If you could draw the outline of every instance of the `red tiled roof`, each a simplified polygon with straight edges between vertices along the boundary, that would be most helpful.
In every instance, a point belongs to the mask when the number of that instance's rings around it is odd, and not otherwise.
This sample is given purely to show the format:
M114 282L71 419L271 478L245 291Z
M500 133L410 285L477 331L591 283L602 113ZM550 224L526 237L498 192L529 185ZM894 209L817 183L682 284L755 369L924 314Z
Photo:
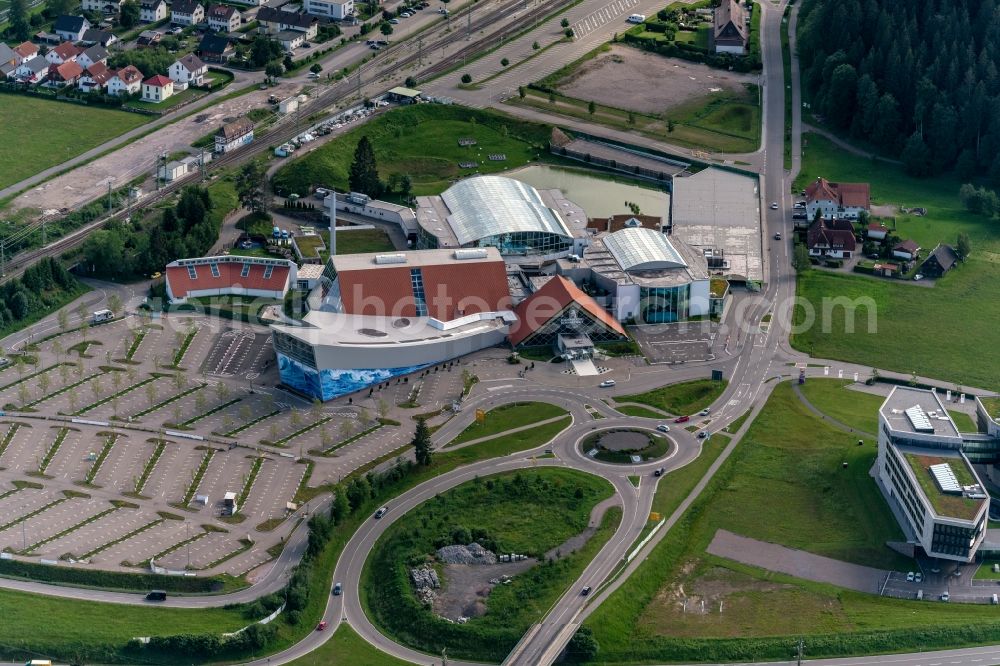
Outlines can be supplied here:
M844 207L857 207L866 209L870 208L870 189L868 183L835 183L819 177L806 188L806 198L808 202L828 200L835 202Z
M117 71L117 75L124 83L133 83L142 79L142 74L134 65L129 65Z
M144 85L148 85L161 88L167 85L172 85L173 81L167 77L162 75L155 75L144 81Z
M29 41L25 41L13 49L17 54L23 58L32 54L37 54L39 50L38 46Z
M883 224L877 222L869 223L867 229L870 231L888 231L888 228Z
M70 42L66 41L53 48L52 51L62 59L65 60L76 57L76 56L83 51Z
M429 316L442 321L449 321L466 315L510 309L510 299L504 263L499 261L463 264L459 262L425 265L420 268L423 280L424 296ZM344 312L348 314L407 317L417 316L409 265L338 271L339 288Z
M80 76L84 71L81 65L74 61L68 61L59 65L52 65L50 68L50 77L53 70L57 73L59 78L64 81L70 81Z
M893 249L895 251L904 251L913 254L919 251L921 248L918 243L910 239L902 241L896 245Z
M571 281L561 276L554 276L537 291L520 303L514 310L518 319L509 336L512 345L517 346L573 303L588 313L601 323L623 336L627 335L622 326L591 297L583 292Z
M196 279L191 279L186 265L166 266L166 278L170 286L170 290L175 298L186 298L190 292L208 290L225 290L237 288L244 290L257 290L281 292L286 290L290 271L287 265L275 265L269 278L265 279L264 274L267 266L263 264L251 263L249 273L246 277L240 276L245 264L236 257L216 262L220 277L213 277L210 263L195 265Z

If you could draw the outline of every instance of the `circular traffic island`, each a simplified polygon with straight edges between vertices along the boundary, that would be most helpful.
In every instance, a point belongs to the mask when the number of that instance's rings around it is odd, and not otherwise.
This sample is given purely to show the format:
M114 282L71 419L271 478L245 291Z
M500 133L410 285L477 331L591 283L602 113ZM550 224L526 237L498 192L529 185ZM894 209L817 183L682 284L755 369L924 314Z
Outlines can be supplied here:
M594 432L583 438L580 443L581 451L590 458L606 463L623 465L650 462L663 458L669 454L674 444L666 435L654 431L636 428L611 428Z
M365 563L360 582L360 600L370 620L386 637L431 655L447 650L448 657L500 663L534 622L566 591L615 531L623 514L618 506L608 508L595 528L588 525L594 507L614 493L611 483L591 474L554 467L539 467L479 478L463 483L424 502L397 519L376 542Z

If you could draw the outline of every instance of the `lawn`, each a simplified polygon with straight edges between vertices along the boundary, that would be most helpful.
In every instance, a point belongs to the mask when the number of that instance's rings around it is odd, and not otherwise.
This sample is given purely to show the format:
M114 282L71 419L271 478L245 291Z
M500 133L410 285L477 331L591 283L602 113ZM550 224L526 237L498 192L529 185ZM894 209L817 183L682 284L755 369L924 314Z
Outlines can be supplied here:
M388 235L383 229L361 229L337 234L337 255L390 251L395 249ZM320 254L326 257L326 251Z
M4 122L0 128L0 189L9 186L50 167L61 164L92 148L146 123L150 117L134 113L98 108L15 94L0 93L2 102Z
M525 165L547 152L550 127L521 121L499 113L466 108L455 105L425 104L393 110L299 158L292 159L275 174L273 181L275 188L282 193L308 194L310 187L316 185L348 190L348 172L356 145L362 136L368 136L374 148L381 180L386 181L393 175L409 175L413 183L413 195L438 194L452 184L455 179L477 173L493 173ZM464 147L458 145L459 138L473 138L477 145ZM489 161L488 154L505 154L504 161ZM468 169L459 167L460 162L477 162L477 168Z
M809 658L839 654L862 654L1000 640L1000 610L979 606L918 603L863 594L767 572L703 554L718 528L844 560L905 571L913 565L883 545L902 536L868 472L876 454L873 446L858 447L853 436L835 429L813 415L795 396L791 383L779 384L741 442L692 507L623 586L587 620L602 648L598 660L610 662L681 661L754 661L786 659L792 639L804 634ZM684 498L712 461L703 457L662 481L678 487L669 496L658 493L653 508L666 515ZM700 599L706 599L707 613L700 613ZM683 613L683 598L689 599L688 613ZM955 628L975 621L973 628Z
M646 431L627 429L615 429L613 430L593 433L584 438L580 444L580 451L586 455L590 450L597 449L594 459L613 464L631 464L633 455L639 456L642 461L650 461L658 459L667 454L671 448L670 441L666 436ZM633 432L645 437L645 444L640 448L615 450L602 445L604 441L602 438L615 430L623 430Z
M312 258L319 257L320 250L325 248L324 240L322 236L318 235L304 235L295 237L295 243L304 258Z
M1000 398L993 398L985 397L980 399L989 416L994 419L1000 419Z
M136 108L153 111L166 112L180 105L204 96L208 94L206 91L196 88L189 88L185 90L174 94L160 103L141 101L135 101L130 103Z
M588 540L589 547L576 554L564 551L549 564L538 564L513 577L512 584L495 587L486 600L486 614L472 618L465 624L455 624L441 618L419 603L409 578L410 568L426 562L437 568L447 585L448 575L433 556L436 549L444 545L476 542L497 553L519 553L541 558L587 528L591 508L614 492L609 483L601 478L568 469L540 468L475 479L441 494L410 511L405 520L393 524L374 546L362 574L361 599L374 623L396 639L431 654L440 654L446 648L449 656L501 661L531 624L543 616L557 596L561 595L593 555L594 549L611 535L614 529L606 522L598 535Z
M8 660L16 657L23 661L30 650L32 659L41 655L106 663L134 663L135 655L127 657L121 650L130 638L141 636L234 631L250 623L239 610L213 609L194 610L135 606L123 606L85 601L63 599L14 591L2 590L0 594L0 614L5 619L0 625L0 653Z
M410 662L404 661L380 651L363 639L347 623L341 623L333 637L326 641L323 645L304 656L290 662L290 666L408 666Z
M896 233L903 238L912 238L929 251L939 242L953 243L960 232L969 234L973 249L970 258L928 289L908 282L881 280L859 275L813 270L799 276L797 286L800 303L796 308L792 346L816 357L850 361L894 371L929 376L969 386L997 389L1000 385L1000 355L974 353L974 349L1000 347L1000 304L992 295L1000 292L1000 238L995 221L966 213L957 196L959 181L948 175L925 180L908 177L898 167L848 154L818 135L806 134L802 172L794 186L795 192L820 174L831 180L870 182L874 203L927 208L926 216L896 214ZM947 340L975 340L977 345L947 344ZM839 303L857 304L850 310ZM810 309L816 319L809 325Z
M724 380L719 382L703 379L667 385L644 393L616 397L615 402L633 402L648 405L676 415L687 414L693 414L709 406L721 396L728 383Z
M846 389L853 383L849 380L809 378L806 383L799 387L806 399L819 410L836 421L874 436L878 429L878 411L884 400L882 396Z
M596 103L594 113L590 114L588 101L555 93L551 98L549 93L529 88L524 99L515 96L505 101L509 104L532 107L545 112L574 118L620 130L635 131L644 136L688 147L727 152L749 152L757 149L760 138L760 111L756 86L748 84L743 94L727 92L709 95L671 109L666 114L645 114ZM675 123L673 131L668 131L667 116Z
M634 416L644 418L660 419L665 417L663 415L647 408L635 405L623 405L621 406L615 406L616 411L629 416Z
M495 408L487 412L483 423L473 422L447 445L452 446L472 440L497 434L514 428L521 427L566 414L566 410L558 406L537 402L512 403Z

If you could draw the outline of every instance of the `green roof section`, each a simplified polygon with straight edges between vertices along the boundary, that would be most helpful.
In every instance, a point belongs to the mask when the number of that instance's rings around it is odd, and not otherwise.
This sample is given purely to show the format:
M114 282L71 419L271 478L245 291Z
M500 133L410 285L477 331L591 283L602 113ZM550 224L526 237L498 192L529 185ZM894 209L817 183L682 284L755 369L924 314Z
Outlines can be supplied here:
M956 479L961 486L978 485L979 482L968 462L962 456L943 456L901 451L909 464L921 488L937 515L941 517L970 521L974 519L987 499L972 499L963 494L945 493L938 485L930 468L933 465L945 463L949 465Z

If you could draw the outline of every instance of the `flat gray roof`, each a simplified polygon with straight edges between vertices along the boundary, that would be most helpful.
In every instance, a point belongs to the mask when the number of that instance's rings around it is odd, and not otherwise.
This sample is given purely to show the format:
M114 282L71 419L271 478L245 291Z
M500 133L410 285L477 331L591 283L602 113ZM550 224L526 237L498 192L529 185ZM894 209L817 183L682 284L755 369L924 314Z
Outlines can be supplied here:
M414 250L337 255L330 257L337 271L363 270L387 268L433 266L431 265L501 262L502 258L498 250L492 246L483 248ZM456 251L466 258L456 258Z
M599 274L620 284L636 284L646 287L668 287L684 285L696 280L704 280L709 278L706 260L702 253L676 238L671 238L668 242L683 265L651 269L629 269L621 264L615 254L606 244L609 234L596 237L585 250L580 262L570 262L564 259L560 261L560 267L567 271L577 268L589 268ZM656 234L662 233L646 230Z
M503 328L517 319L512 313L506 313L502 319L484 312L483 319L474 319L466 323L443 329L433 325L430 317L387 317L367 315L354 315L314 310L304 317L305 326L273 325L274 329L281 331L314 346L343 346L388 347L470 335L476 333Z
M920 434L954 438L960 443L961 437L957 428L937 394L929 390L900 386L896 386L890 393L879 410L890 428L895 432Z
M754 178L711 167L691 176L674 178L671 200L671 215L672 233L694 247L723 250L730 267L722 271L726 275L737 276L752 280L763 280L759 184Z

